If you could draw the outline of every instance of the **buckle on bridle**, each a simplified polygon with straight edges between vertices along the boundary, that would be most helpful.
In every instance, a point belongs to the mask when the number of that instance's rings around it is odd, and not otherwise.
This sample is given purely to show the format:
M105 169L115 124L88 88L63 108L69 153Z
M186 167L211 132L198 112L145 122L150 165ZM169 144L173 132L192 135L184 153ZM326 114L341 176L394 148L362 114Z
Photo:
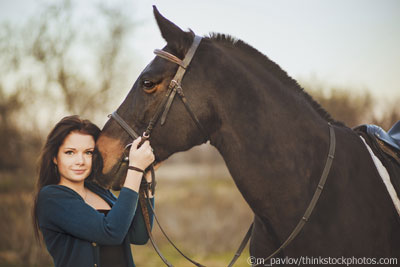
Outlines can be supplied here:
M169 88L173 89L175 87L179 86L179 83L174 79L173 79L170 81Z
M129 162L129 155L126 154L127 149L132 146L132 143L128 143L124 148L123 156L123 160L121 161L125 162ZM138 148L147 140L150 138L150 134L146 132L144 132L142 136L142 139L138 146Z

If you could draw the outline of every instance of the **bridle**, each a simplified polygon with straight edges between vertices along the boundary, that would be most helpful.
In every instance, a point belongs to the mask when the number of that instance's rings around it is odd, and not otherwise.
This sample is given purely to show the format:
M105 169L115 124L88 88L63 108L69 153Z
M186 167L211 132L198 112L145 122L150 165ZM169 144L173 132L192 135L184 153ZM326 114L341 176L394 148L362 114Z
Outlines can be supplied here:
M199 120L191 108L183 92L181 84L183 78L187 68L189 65L201 41L202 37L195 35L191 46L186 54L184 59L182 60L168 52L155 48L154 53L158 56L172 62L177 64L179 66L175 75L169 85L165 96L158 106L143 135L144 139L148 139L157 122L161 117L161 125L164 125L169 111L176 94L179 96L186 109L193 120L204 137L204 141L208 140L207 134ZM109 117L114 119L134 140L140 136L114 111Z
M151 133L160 118L161 118L161 125L164 125L168 113L176 94L179 96L186 109L202 134L204 139L204 142L208 140L207 135L199 120L191 108L183 92L181 83L187 68L189 65L202 39L200 36L195 35L191 46L186 54L184 59L182 60L168 52L155 48L154 53L158 56L179 65L178 69L175 75L169 85L165 96L158 106L145 131L142 136L141 143L150 138ZM144 217L147 231L152 244L154 248L164 263L168 266L174 266L168 262L156 245L152 235L146 201L148 188L146 183L142 183L139 194L142 210ZM120 117L118 113L115 111L108 116L113 119L128 133L131 138L135 139L140 136L132 127L127 124L125 120ZM154 217L160 229L167 239L180 254L195 265L200 267L204 266L198 263L184 255L169 238L161 226L151 204L150 205ZM152 175L151 189L154 194L155 186L154 164L151 164L149 168ZM129 144L124 148L126 149L130 144ZM127 159L124 158L123 161Z
M176 64L179 66L175 75L169 84L168 89L164 98L158 106L143 135L142 142L150 138L150 134L161 116L161 126L165 123L166 118L175 96L178 93L186 109L197 126L202 133L206 142L208 137L200 122L190 107L184 94L181 85L182 80L187 69L201 41L201 37L195 35L193 42L183 60L168 52L155 48L154 53L158 56ZM332 124L328 123L330 136L328 156L316 190L303 216L289 236L282 244L282 245L266 258L263 259L265 262L277 255L293 241L300 232L310 216L316 205L321 194L328 176L334 159L336 143L335 133ZM151 233L148 210L146 206L145 197L147 193L148 187L141 185L140 192L140 199L147 230L152 244L154 248L160 257L167 266L173 266L167 261L158 248L155 243ZM140 137L115 111L108 116L113 119L134 139ZM250 238L254 226L252 222L237 251L228 266L231 267L240 256ZM165 233L160 224L151 204L150 205L154 217L160 229L167 239L180 254L196 266L204 266L192 260L182 253L169 238ZM152 177L151 190L154 192L155 181L154 168L153 164L149 167Z

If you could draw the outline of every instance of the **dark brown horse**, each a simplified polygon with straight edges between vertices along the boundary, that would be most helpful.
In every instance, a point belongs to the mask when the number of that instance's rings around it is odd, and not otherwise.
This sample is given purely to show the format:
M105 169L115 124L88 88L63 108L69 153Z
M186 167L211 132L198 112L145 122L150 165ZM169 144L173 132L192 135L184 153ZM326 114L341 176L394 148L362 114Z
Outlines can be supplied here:
M400 257L400 225L396 211L363 142L351 129L335 121L291 78L276 64L244 42L221 34L203 38L183 78L182 87L193 111L203 127L207 138L222 156L239 190L255 214L250 247L250 254L257 258L264 258L278 248L291 232L303 215L316 189L326 161L329 145L329 122L333 125L336 136L336 154L323 192L308 222L298 236L279 256L297 257L301 256L344 257ZM142 133L165 96L168 86L179 65L157 56L141 73L117 112L135 131ZM156 124L150 138L157 160L161 162L177 151L185 151L204 142L204 136L191 117L180 100L175 98L164 125ZM108 120L97 143L104 162L103 175L97 181L105 187L119 187L127 169L122 160L125 145L131 141L131 137L113 120ZM183 59L192 43L194 36L193 32L185 32L159 14L155 8L155 16L162 35L168 44L162 49Z

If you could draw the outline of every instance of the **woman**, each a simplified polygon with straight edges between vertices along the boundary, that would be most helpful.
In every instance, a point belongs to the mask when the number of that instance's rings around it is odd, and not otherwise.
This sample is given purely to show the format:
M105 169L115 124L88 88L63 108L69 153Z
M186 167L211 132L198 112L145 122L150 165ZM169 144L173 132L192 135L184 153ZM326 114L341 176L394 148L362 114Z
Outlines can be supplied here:
M88 267L97 266L130 267L135 266L131 254L130 243L137 244L143 244L147 242L148 238L143 217L138 199L138 192L143 174L141 170L146 169L155 159L148 141L144 142L138 149L140 138L134 140L129 153L129 167L125 181L119 195L118 199L108 190L102 188L92 182L92 164L95 146L96 140L100 132L99 128L88 120L82 120L77 116L70 116L62 119L49 134L41 155L39 168L39 176L33 211L34 223L37 237L42 233L46 246L54 261L55 266L66 267ZM149 191L150 202L154 205L154 199Z

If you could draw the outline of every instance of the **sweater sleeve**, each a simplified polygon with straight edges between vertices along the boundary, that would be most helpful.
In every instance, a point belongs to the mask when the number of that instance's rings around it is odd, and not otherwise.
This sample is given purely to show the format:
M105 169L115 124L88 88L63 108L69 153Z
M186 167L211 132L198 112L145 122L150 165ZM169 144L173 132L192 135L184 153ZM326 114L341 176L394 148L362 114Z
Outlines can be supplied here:
M130 243L138 245L142 245L146 244L149 238L147 231L143 214L140 201L138 203L137 213L136 211L132 224L128 233L129 235ZM150 225L152 230L152 226L153 228L154 215L150 206L151 203L152 206L154 210L154 198L150 198L150 205L146 199L147 209L148 210L150 217Z
M122 188L119 197L110 211L107 216L105 216L86 204L80 197L64 188L50 186L41 190L38 200L38 212L39 224L41 228L46 228L53 231L69 234L78 238L105 245L114 245L121 244L126 236L134 216L136 210L138 199L138 193L128 188Z

